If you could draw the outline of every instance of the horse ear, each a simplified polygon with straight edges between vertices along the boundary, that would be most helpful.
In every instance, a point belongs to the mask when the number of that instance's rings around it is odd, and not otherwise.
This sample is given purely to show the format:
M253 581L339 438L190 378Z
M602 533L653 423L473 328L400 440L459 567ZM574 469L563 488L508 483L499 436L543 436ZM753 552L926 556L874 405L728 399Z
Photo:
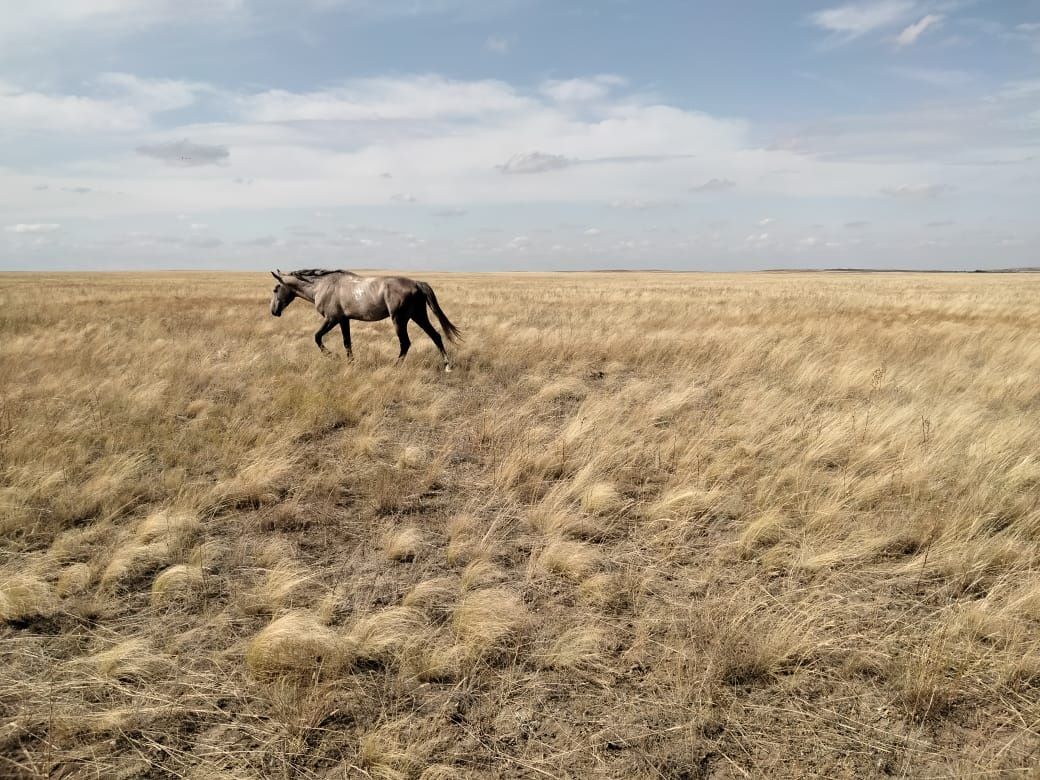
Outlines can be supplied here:
M271 274L274 278L280 282L282 282L282 279L280 275L280 272L276 271L272 271Z

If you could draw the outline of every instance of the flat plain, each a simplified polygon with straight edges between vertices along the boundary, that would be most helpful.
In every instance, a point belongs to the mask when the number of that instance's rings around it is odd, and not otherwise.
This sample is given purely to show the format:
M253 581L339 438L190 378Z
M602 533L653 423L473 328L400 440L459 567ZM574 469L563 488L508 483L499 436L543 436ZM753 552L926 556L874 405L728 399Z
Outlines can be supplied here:
M311 339L318 316L300 301L277 320L268 313L271 277L257 274L4 274L0 286L0 777L353 778L1035 777L1040 752L1040 276L1027 275L795 274L421 274L465 336L446 375L430 342L418 332L404 366L389 323L354 325L354 360L321 357Z

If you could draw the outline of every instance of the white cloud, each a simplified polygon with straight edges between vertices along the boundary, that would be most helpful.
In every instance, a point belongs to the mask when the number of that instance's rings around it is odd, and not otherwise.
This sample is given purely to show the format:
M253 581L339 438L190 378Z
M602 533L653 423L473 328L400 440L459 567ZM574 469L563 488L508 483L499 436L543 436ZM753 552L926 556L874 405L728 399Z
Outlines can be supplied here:
M483 46L484 50L490 52L498 54L507 54L511 47L509 40L499 36L489 36L485 41Z
M128 132L145 128L154 114L191 105L200 92L212 90L207 85L173 80L143 79L125 73L105 73L90 86L102 94L81 95L62 94L57 95L25 90L0 81L0 129L67 131L71 130L90 131Z
M609 74L604 74L589 78L580 78L565 80L552 80L544 82L539 89L542 93L558 103L575 103L599 100L608 96L613 88L625 84L626 80L618 76Z
M736 183L728 179L713 178L699 185L690 188L690 192L721 192L730 190L736 187Z
M936 14L928 14L916 22L904 28L897 38L896 43L901 47L909 46L915 43L926 30L940 23L944 17Z
M64 204L56 215L207 212L232 205L240 209L294 206L316 208L349 204L387 204L394 195L413 191L431 206L588 199L640 208L679 203L691 178L712 176L696 159L727 161L747 146L748 124L627 97L573 107L497 82L460 82L424 75L348 84L350 111L341 113L343 94L336 93L337 109L329 120L282 121L309 113L295 111L317 93L328 97L330 91L283 94L291 111L270 111L269 92L226 94L230 115L219 121L170 127L118 142L127 152L52 169L52 189L59 184L89 183L104 192L125 194L117 198L94 198L90 212ZM133 150L175 166L217 161L220 165L199 165L190 176L168 176L128 155ZM443 105L433 106L425 88L432 85L469 98L448 113ZM371 110L355 111L359 104L370 107L376 99L393 105L392 118L371 121ZM483 97L489 85L508 110L488 112ZM532 174L570 168L564 184L559 176L513 175L505 182L501 173ZM375 83L395 83L391 98L376 94ZM18 212L18 221L36 221L38 212L26 207ZM25 192L40 181L26 170ZM522 150L503 161L502 149ZM380 175L393 170L392 180Z
M912 165L929 164L965 160L986 150L986 157L997 157L996 149L1006 149L999 155L1011 159L1028 156L1032 145L1022 121L1021 106L1009 105L1009 100L995 96L987 101L972 99L936 101L917 109L869 114L853 114L815 122L800 129L793 135L770 147L822 159Z
M775 222L775 218L768 217L760 220L757 224L761 227L765 227Z
M893 197L915 199L934 199L955 190L953 186L946 184L915 184L913 185L903 185L895 187L882 188L881 192L886 195Z
M88 97L69 95L50 95L37 92L24 91L0 82L0 128L20 130L102 131L123 132L143 128L147 123L147 114L137 107Z
M901 21L913 10L914 3L904 0L875 0L871 2L865 2L845 5L818 11L810 15L810 21L820 28L848 39L852 39L877 30L892 26Z
M200 93L215 92L209 84L169 79L144 79L128 73L110 72L98 76L97 83L113 94L112 100L129 103L144 112L156 113L184 108L195 103Z
M532 107L532 102L518 94L511 86L499 81L457 81L434 75L424 75L410 78L374 78L353 80L337 88L305 93L274 90L240 97L238 105L244 120L259 122L332 121L388 121L466 118L521 111Z
M20 223L4 227L6 232L26 234L28 233L37 234L54 232L60 230L60 224L54 223Z
M29 51L43 47L56 47L69 37L121 36L159 25L171 25L188 23L207 24L216 19L243 14L247 0L34 0L30 3L19 0L0 0L0 46L10 52L17 49Z
M504 173L511 174L534 174L563 169L572 165L574 161L560 155L550 154L534 151L535 152L520 153L513 156L503 164L497 167Z
M601 234L601 230L597 228L592 227L585 230L584 233L585 236L593 237Z
M111 226L125 233L127 216L140 215L145 228L161 215L187 214L181 236L224 241L222 253L249 252L237 237L279 232L271 226L244 234L223 230L244 217L225 217L222 213L250 214L257 224L279 224L269 209L335 212L354 206L385 209L398 235L367 234L284 237L298 247L304 240L317 259L334 261L344 247L360 247L360 238L380 241L381 247L366 247L366 256L385 263L435 261L498 251L504 257L548 257L553 243L568 243L545 228L566 218L579 238L567 246L587 259L604 257L640 223L660 222L653 252L693 258L704 248L753 254L768 244L770 251L795 253L800 236L828 234L785 214L783 230L773 230L770 203L805 203L806 212L816 209L809 198L826 198L837 215L855 199L874 199L867 215L881 228L864 235L888 235L889 214L925 210L930 199L955 189L970 194L990 188L1026 203L1028 186L1013 181L1029 173L1020 167L956 168L936 158L951 151L977 150L977 159L1022 159L1007 143L1024 137L1011 123L994 122L1011 103L973 105L970 112L947 105L916 113L845 117L818 122L799 134L799 143L766 148L748 123L624 94L578 103L557 101L539 90L501 84L494 93L509 100L509 110L481 112L481 108L430 109L421 85L449 84L456 95L488 82L455 82L426 75L393 77L404 86L388 99L350 84L343 88L355 107L383 100L394 106L393 118L374 120L359 110L326 120L286 121L280 111L258 120L249 92L228 96L228 113L220 119L121 137L122 153L51 164L46 171L47 191L33 192L42 179L40 169L4 170L7 222L76 224L76 247L88 251L80 232L99 233ZM134 146L161 147L168 158L180 138L194 145L232 151L221 163L177 172L150 163L133 155ZM451 236L481 229L494 208L508 204L512 228L478 250ZM725 200L731 223L714 231L689 225L683 216L713 207L716 197ZM438 222L423 251L402 252L418 241L403 237L410 227L471 208L471 219ZM588 211L594 204L633 212L612 214L608 241L581 234L601 219ZM205 253L217 247L184 243L156 242L157 251ZM293 105L317 94L344 98L339 89L286 94ZM87 197L71 197L60 190L84 185L95 191ZM641 210L675 207L676 214L644 215ZM172 90L164 105L187 99L186 93ZM190 232L191 223L212 225L211 230ZM740 225L757 227L748 242ZM836 216L836 227L858 215ZM84 135L69 133L70 146ZM401 205L421 199L419 208ZM906 247L918 236L906 235Z
M1013 101L1031 98L1040 94L1040 79L1033 79L1029 80L1021 80L1009 82L994 96L994 100L1002 100Z

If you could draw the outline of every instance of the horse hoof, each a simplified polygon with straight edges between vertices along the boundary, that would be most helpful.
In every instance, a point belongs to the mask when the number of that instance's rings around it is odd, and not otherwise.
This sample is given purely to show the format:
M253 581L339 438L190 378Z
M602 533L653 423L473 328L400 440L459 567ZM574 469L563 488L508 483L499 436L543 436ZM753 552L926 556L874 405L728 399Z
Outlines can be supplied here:
M453 369L450 365L445 365L444 369L445 373L451 373Z

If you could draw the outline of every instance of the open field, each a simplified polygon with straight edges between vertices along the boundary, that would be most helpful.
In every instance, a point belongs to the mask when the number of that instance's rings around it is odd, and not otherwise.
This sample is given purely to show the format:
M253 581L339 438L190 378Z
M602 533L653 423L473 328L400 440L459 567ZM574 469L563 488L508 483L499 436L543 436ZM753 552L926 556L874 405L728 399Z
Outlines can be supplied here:
M418 332L403 368L389 322L353 327L355 358L321 358L310 338L319 318L299 301L278 321L267 310L272 280L265 274L3 275L0 288L0 777L373 778L1028 776L1040 753L1040 277L873 275L428 275L446 312L464 331L455 373L442 374L433 345Z

